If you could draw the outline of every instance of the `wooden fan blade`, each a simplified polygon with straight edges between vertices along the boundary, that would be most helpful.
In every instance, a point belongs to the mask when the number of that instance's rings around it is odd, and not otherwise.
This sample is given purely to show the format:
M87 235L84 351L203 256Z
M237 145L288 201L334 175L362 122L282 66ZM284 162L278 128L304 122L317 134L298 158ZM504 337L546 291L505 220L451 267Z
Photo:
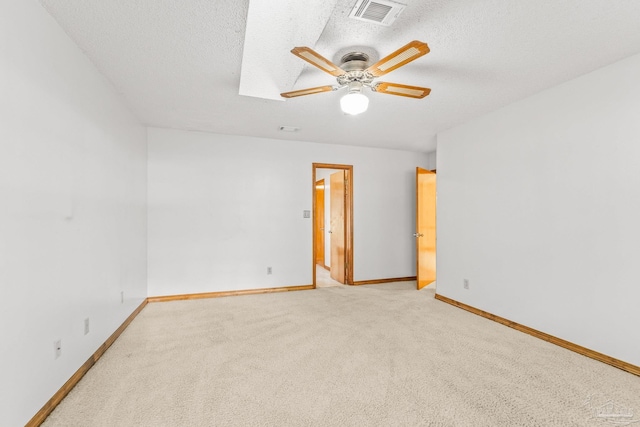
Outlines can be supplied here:
M379 82L372 88L375 92L421 99L425 97L431 93L431 89L422 87L393 83L383 82Z
M282 97L289 98L313 94L324 92L333 91L333 87L329 85L327 86L323 86L311 88L282 93L281 94Z
M345 74L345 71L330 61L311 49L307 47L296 47L290 51L295 55L315 66L324 71L332 75L337 77Z
M429 46L425 43L420 41L414 40L391 54L387 56L368 68L367 71L376 77L386 74L424 55L430 51Z

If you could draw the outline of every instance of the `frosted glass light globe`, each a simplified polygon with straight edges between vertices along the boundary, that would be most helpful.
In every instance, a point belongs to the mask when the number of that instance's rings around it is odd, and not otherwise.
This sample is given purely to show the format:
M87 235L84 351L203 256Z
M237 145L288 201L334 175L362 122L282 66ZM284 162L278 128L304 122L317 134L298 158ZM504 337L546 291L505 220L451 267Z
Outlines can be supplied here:
M347 114L352 115L356 115L364 112L367 110L369 101L368 97L367 97L361 93L349 93L341 98L340 103L342 111Z

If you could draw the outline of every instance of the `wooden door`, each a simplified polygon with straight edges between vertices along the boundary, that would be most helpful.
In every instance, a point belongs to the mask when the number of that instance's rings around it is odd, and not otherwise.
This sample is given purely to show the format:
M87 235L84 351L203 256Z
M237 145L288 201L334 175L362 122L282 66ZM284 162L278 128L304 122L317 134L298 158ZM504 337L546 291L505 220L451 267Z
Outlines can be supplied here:
M316 224L315 222L316 234L315 257L315 264L324 267L325 265L325 241L324 237L325 233L325 180L323 179L316 182L316 193L315 216Z
M420 168L416 168L416 233L413 235L416 237L417 257L417 288L420 289L432 283L436 280L436 173Z
M343 170L330 175L330 244L331 248L330 271L331 278L341 283L345 283L345 242L346 238L345 233L345 171Z

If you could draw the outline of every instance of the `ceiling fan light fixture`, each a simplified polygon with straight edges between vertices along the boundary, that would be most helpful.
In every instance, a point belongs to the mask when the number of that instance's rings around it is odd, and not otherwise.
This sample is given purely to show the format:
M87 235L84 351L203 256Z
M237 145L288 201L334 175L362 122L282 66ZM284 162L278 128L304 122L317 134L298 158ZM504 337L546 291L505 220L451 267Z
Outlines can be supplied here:
M340 101L341 108L344 113L351 115L357 115L365 112L368 108L369 101L368 97L361 93L357 92L358 93L349 93L342 97Z
M362 83L358 82L353 82L349 84L349 92L340 99L341 110L345 113L351 115L357 115L365 112L368 108L369 101L368 97L361 93Z
M297 47L293 49L292 53L322 70L336 77L338 85L330 86L329 85L281 93L282 98L291 98L348 88L348 93L340 99L341 110L348 115L357 115L366 111L369 103L368 99L362 92L363 87L368 87L374 92L419 99L423 98L431 92L429 88L386 82L373 83L374 79L405 65L429 52L429 48L427 44L418 40L414 40L383 58L373 65L369 66L369 55L361 51L351 51L341 57L341 66L336 65L308 47Z

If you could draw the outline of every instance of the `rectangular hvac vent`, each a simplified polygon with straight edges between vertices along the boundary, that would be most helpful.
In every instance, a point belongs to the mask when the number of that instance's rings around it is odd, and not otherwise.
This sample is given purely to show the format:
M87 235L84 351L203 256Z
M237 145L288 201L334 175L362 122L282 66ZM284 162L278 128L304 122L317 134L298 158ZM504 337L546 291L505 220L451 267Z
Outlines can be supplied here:
M351 18L386 26L390 26L404 9L407 5L388 0L357 0L355 5L349 16Z

